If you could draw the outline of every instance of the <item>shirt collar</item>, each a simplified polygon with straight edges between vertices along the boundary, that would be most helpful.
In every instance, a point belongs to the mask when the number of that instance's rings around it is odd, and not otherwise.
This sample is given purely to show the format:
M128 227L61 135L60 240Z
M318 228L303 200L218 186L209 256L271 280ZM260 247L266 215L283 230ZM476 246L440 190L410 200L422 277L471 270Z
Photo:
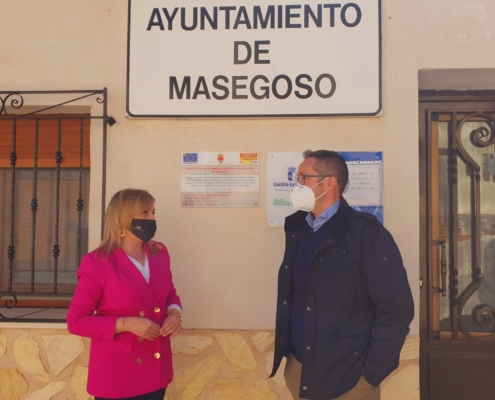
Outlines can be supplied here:
M337 212L340 206L341 199L329 207L319 216L315 219L313 213L309 212L306 217L306 220L308 224L313 230L315 233L324 224L334 216Z

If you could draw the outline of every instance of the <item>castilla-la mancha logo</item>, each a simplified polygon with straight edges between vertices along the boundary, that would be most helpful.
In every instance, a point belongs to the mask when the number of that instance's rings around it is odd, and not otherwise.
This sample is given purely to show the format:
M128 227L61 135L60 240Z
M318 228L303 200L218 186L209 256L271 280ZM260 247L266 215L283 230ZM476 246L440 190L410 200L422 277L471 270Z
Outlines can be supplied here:
M295 171L296 173L296 167L289 167L288 170L288 180L291 181L291 182L296 180L296 176Z
M278 187L292 187L296 186L297 175L296 174L297 168L293 166L287 168L287 180L283 179L285 180L278 182L273 182L273 186Z

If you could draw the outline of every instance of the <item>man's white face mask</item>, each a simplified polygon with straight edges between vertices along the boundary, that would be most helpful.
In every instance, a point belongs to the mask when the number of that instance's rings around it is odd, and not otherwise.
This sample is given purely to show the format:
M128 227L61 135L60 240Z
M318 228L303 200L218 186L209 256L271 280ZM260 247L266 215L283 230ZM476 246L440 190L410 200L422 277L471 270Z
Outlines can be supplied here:
M297 184L290 196L293 207L299 210L303 211L310 212L314 209L316 200L317 200L327 193L327 190L321 195L317 198L312 190L314 187L328 179L327 177L312 187Z

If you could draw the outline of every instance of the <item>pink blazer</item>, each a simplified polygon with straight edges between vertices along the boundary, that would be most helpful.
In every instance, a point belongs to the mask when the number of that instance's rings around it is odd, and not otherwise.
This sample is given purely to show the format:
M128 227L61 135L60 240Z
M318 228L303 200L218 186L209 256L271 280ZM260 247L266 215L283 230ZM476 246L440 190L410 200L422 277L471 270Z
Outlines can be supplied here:
M92 252L83 257L77 275L78 282L67 317L68 329L70 333L91 338L87 392L94 396L112 398L135 396L164 388L172 381L173 375L170 337L160 337L152 341L144 340L129 332L114 334L117 317L136 317L143 316L161 325L167 315L167 306L174 304L181 305L172 281L169 254L164 245L153 257L145 244L150 270L150 281L149 285L136 267L129 259L122 249L114 250L106 260Z

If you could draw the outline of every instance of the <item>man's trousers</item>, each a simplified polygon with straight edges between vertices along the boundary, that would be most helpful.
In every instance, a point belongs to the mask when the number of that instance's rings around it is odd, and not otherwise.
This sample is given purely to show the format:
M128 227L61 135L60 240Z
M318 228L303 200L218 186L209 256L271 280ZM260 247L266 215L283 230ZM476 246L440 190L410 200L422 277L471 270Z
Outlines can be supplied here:
M328 400L380 400L380 387L374 387L366 381L362 375L355 387L337 398ZM302 365L291 353L287 357L287 361L284 373L287 386L292 395L295 400L305 400L299 397L299 392L301 377Z

